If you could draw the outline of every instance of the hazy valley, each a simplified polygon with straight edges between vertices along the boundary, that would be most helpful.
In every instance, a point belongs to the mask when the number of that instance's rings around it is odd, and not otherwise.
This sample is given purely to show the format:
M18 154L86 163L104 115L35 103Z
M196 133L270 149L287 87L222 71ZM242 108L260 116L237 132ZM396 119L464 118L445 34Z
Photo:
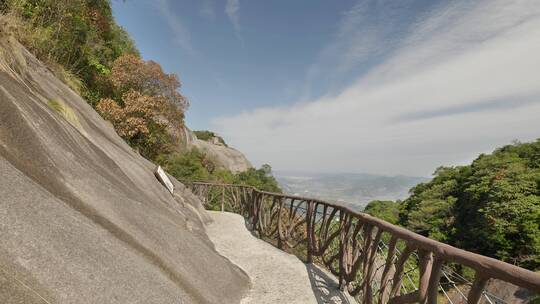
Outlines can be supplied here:
M405 199L408 195L409 189L419 183L428 181L430 179L423 177L401 176L388 176L371 174L353 173L324 173L289 171L277 171L273 173L285 193L323 199L329 201L347 205L355 209L362 210L369 201L376 200L392 200Z

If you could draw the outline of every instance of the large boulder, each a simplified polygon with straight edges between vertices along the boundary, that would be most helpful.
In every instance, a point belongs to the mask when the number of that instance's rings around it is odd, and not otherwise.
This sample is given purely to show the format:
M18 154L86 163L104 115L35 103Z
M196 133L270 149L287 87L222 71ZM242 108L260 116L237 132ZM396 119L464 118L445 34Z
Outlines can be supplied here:
M229 170L234 173L246 171L253 166L251 164L243 153L231 147L221 144L216 137L207 141L199 139L196 136L191 130L185 128L185 136L188 148L194 147L210 156L216 163L220 167Z
M172 196L153 174L155 166L132 150L115 132L111 125L102 119L85 101L60 81L40 62L12 38L0 37L0 303L238 303L249 286L249 280L241 270L217 253L206 235L204 224L207 218L199 200L173 178L175 192Z

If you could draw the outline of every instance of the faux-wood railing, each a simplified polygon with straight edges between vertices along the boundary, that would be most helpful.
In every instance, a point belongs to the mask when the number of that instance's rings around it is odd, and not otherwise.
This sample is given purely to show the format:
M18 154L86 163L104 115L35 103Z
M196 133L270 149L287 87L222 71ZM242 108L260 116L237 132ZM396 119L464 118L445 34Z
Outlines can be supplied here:
M491 278L503 281L502 286L526 289L525 294L521 291L522 297L535 298L540 294L540 274L491 258L463 250L425 237L403 228L346 207L310 198L261 191L249 186L195 182L185 184L209 206L243 215L253 230L263 239L272 243L279 248L295 254L307 263L315 262L331 271L338 279L340 286L362 303L436 303L444 300L449 303L513 303L517 298L507 299L498 291L486 291L486 285ZM461 273L474 273L472 283Z

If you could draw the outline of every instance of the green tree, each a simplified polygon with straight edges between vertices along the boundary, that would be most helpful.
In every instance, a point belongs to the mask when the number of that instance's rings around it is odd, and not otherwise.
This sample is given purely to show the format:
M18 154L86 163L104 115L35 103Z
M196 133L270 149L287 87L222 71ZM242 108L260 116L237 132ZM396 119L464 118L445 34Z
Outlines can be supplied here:
M158 158L158 162L162 165L167 172L179 180L184 181L209 181L211 174L207 166L205 166L206 160L205 154L196 149L191 150L183 153L182 154L162 155Z
M388 201L375 200L368 203L364 210L364 212L368 214L386 221L393 224L397 224L399 219L399 208L400 202Z
M430 182L417 185L411 191L411 196L400 205L399 224L419 233L465 249L493 257L531 269L538 269L540 265L540 140L530 143L515 143L501 148L488 155L481 155L468 166L445 168L438 168Z
M234 177L234 183L239 184L247 185L255 187L260 190L271 192L282 192L276 180L272 175L272 171L270 165L264 164L260 169L250 168L247 171L238 173Z
M127 53L138 55L138 51L128 34L114 22L109 0L4 0L4 9L10 16L15 28L14 32L18 39L22 43L41 60L48 64L56 75L81 93L91 104L95 104L100 98L107 97L109 91L103 78L108 76L112 63L120 56Z

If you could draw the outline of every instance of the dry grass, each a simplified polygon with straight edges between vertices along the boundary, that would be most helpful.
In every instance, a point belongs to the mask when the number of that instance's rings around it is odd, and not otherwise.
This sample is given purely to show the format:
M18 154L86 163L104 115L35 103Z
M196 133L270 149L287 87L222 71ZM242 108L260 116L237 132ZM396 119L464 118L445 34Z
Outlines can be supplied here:
M47 47L49 34L47 30L30 26L22 20L23 19L14 13L8 13L0 16L0 38L5 37L13 37L26 47L26 48L43 62L55 76L67 85L78 94L80 95L84 88L83 82L73 73L67 70L61 65L56 62L51 56L46 56L45 53Z
M68 70L64 69L61 65L53 61L47 60L44 63L54 75L79 95L81 95L84 88L84 85L81 79L74 74Z
M76 114L73 110L72 108L67 105L62 101L61 100L53 99L54 100L49 100L47 104L50 108L54 110L67 120L69 123L78 128L82 127L81 126L80 122L77 115Z

